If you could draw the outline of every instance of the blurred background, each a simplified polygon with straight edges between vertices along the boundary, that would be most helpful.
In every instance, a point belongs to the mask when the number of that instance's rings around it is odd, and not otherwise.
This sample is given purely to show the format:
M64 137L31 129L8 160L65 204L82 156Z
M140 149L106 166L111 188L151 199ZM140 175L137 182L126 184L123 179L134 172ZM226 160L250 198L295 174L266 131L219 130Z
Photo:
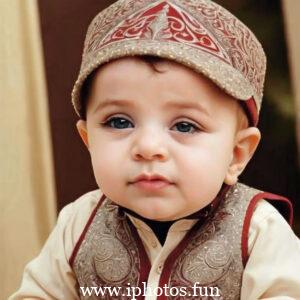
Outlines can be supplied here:
M0 159L1 163L0 182L0 235L2 239L0 246L0 299L6 299L19 285L24 265L37 254L55 223L57 214L62 207L87 192L97 188L92 172L89 156L76 131L75 125L77 118L70 101L70 94L79 69L84 37L88 25L96 13L115 1L93 0L0 0L0 86L2 114L0 121L1 127ZM295 210L295 231L300 237L300 150L300 38L298 34L300 1L290 0L215 0L235 14L252 29L262 43L268 58L268 68L264 101L259 124L263 138L258 150L242 177L241 181L257 188L286 196L292 200Z

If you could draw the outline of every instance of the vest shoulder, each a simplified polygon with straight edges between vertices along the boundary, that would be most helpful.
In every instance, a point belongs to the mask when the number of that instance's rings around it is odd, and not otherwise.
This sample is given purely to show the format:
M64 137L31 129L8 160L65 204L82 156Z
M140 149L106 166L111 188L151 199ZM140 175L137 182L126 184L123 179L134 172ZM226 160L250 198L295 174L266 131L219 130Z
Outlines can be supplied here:
M234 189L238 189L243 192L247 192L250 193L250 192L255 195L256 194L258 194L262 192L261 190L256 188L240 182L239 182L235 184Z

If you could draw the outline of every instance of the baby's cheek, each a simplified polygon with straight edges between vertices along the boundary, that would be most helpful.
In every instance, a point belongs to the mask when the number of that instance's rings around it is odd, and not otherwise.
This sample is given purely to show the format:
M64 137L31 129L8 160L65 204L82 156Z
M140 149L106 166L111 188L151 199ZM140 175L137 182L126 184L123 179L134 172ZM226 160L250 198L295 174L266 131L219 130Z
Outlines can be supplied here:
M103 157L99 152L97 155L93 155L92 158L92 164L95 178L97 182L99 187L106 183L104 182L109 180L111 176L110 172L112 171L112 167L107 160L107 159L101 157Z
M102 151L102 153L97 153L97 155L92 158L93 169L95 178L99 188L101 189L101 191L109 197L113 197L114 194L121 189L120 184L121 180L120 175L121 177L121 164L118 163L118 159L113 157L112 155L104 155Z
M184 186L186 191L190 197L202 197L204 202L209 202L215 197L222 185L225 177L225 171L226 169L224 161L224 156L217 155L211 151L210 153L199 152L198 154L192 157L182 165L182 178L185 182Z

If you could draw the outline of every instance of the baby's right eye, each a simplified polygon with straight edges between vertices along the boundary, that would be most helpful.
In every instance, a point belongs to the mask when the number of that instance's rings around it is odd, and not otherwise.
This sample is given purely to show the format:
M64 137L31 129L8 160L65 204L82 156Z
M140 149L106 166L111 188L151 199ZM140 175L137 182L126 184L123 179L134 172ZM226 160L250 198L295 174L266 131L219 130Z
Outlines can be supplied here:
M132 128L134 127L132 123L128 120L124 118L120 117L113 117L102 123L105 127L109 127L117 129L123 129Z

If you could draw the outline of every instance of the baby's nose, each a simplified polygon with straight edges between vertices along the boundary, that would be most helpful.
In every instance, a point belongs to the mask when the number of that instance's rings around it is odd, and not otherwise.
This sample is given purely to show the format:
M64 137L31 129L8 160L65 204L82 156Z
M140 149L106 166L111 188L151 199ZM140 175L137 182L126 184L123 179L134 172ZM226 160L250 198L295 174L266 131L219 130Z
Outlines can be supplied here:
M157 160L164 161L168 159L169 155L168 146L166 140L161 133L154 132L150 130L145 130L138 135L137 136L133 143L132 150L132 156L134 160Z

